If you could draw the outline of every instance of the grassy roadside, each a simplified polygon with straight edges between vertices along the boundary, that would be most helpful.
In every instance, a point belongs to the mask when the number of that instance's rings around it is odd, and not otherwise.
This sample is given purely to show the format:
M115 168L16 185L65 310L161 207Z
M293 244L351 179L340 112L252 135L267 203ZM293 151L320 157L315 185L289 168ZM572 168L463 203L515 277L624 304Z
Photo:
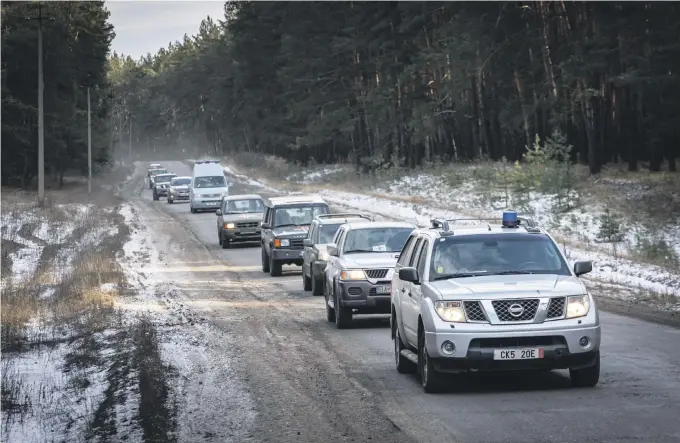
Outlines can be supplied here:
M2 190L2 247L3 253L1 333L2 407L3 412L2 441L84 441L92 438L107 439L114 435L124 439L142 435L146 441L172 441L174 412L167 394L169 372L161 361L156 332L152 323L142 316L132 316L117 309L116 299L130 295L125 273L120 265L124 245L130 237L130 230L120 212L121 199L115 195L115 186L131 172L124 169L100 180L90 197L81 184L73 184L63 191L50 191L45 209L36 208L34 194Z

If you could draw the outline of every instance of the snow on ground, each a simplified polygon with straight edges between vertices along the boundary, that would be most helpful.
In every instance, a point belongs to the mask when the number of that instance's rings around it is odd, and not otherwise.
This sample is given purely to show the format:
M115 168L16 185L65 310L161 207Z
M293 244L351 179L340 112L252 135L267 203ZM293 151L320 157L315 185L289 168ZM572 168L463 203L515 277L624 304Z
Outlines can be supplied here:
M319 182L331 175L336 174L345 170L345 168L340 166L333 167L328 167L316 168L312 170L294 174L289 175L285 180L296 182L302 184L311 184Z
M452 189L443 182L444 179L425 174L421 174L414 177L405 177L385 188L376 190L375 193L403 197L418 197L419 201L439 202L442 207L423 205L362 194L325 189L320 189L317 193L331 204L352 208L390 218L412 222L421 226L428 226L431 218L443 218L450 219L471 217L471 215L483 217L498 217L503 208L499 207L492 210L480 207L476 200L478 195L472 187L465 189ZM580 219L572 220L570 215L561 220L553 220L548 207L548 197L532 199L531 204L534 209L533 217L541 226L546 226L557 239L570 260L593 260L594 266L589 278L612 284L624 285L631 288L650 290L660 294L680 294L680 274L658 266L637 263L625 258L616 258L601 247L595 245L596 227L594 221L597 216L590 213L582 213ZM229 167L224 170L240 180L246 179L250 184L261 181L251 179L237 173L233 174L234 168ZM273 189L267 183L261 182L268 189ZM564 229L570 225L573 230ZM443 209L452 207L457 209Z

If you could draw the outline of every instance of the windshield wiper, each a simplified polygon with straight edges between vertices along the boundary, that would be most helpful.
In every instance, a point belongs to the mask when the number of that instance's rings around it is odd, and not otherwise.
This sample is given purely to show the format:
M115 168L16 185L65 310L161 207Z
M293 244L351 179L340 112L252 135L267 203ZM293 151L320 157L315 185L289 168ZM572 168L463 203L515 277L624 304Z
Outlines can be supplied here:
M458 273L450 274L434 278L433 281L443 280L448 279L455 278L459 278L472 277L490 275L490 274L483 272L485 273Z
M497 272L486 274L489 275L518 275L533 274L535 273L531 271L527 271L518 270L514 271L507 271Z
M376 251L364 249L355 249L353 250L346 251L342 252L345 254L352 253L364 253L383 252L387 252L385 251Z
M301 224L289 223L291 224L286 224L278 225L274 228L286 227L295 226L304 226Z

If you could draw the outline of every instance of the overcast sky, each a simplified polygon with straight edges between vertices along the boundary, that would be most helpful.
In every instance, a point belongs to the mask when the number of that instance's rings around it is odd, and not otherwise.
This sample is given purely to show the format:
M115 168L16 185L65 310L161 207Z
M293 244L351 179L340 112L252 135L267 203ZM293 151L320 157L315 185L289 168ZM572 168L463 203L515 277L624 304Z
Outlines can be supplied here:
M109 20L114 27L116 36L112 43L111 50L131 56L136 59L148 53L154 53L161 47L167 47L170 41L181 40L185 34L192 35L197 33L202 19L209 15L215 19L223 19L224 1L206 1L202 0L168 1L163 0L151 1L138 0L130 1L107 0L106 5L111 14Z

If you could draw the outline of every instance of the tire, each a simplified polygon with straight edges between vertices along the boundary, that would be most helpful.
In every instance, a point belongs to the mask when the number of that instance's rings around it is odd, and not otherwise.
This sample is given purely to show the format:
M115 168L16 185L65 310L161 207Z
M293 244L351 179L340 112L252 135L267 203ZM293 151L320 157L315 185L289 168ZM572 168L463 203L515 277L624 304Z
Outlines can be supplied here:
M220 244L222 245L222 249L227 249L231 248L231 241L225 238L221 235L220 234L221 240Z
M174 200L168 197L167 202L169 204L173 204L174 202Z
M573 387L593 387L598 384L600 375L600 354L598 350L596 354L596 360L594 365L592 366L580 369L570 369L569 371Z
M312 280L311 278L306 276L303 269L302 275L303 285L303 290L306 291L311 291L312 287Z
M328 301L330 297L328 293L327 287L324 287L324 295L326 311L326 318L328 322L335 322L335 310L328 305Z
M412 374L416 372L417 366L413 364L413 362L401 355L401 351L406 348L403 343L401 339L398 326L394 320L393 324L394 332L394 344L395 358L396 368L399 373L404 374Z
M190 210L192 214L195 214L197 212L196 209L193 208L193 206L190 206Z
M420 373L421 385L426 393L437 393L441 391L443 383L443 379L442 374L437 371L429 357L425 343L425 338L424 333L421 332L419 336L419 342L418 357L419 365L418 372Z
M278 277L282 275L282 263L273 259L270 255L269 260L269 272L271 277Z
M264 245L262 245L261 250L262 270L265 274L270 272L270 265L269 258L266 253Z
M311 287L312 295L317 296L323 295L323 288L324 284L322 283L325 282L321 279L315 278L312 274L311 281Z
M222 245L223 241L222 235L220 230L218 229L217 233L218 237L218 244L221 245Z
M153 199L154 201L158 201L159 199L159 197L154 191L153 195Z
M352 321L352 313L351 309L345 308L339 305L337 296L334 295L335 315L335 321L337 329L347 329L350 325Z

